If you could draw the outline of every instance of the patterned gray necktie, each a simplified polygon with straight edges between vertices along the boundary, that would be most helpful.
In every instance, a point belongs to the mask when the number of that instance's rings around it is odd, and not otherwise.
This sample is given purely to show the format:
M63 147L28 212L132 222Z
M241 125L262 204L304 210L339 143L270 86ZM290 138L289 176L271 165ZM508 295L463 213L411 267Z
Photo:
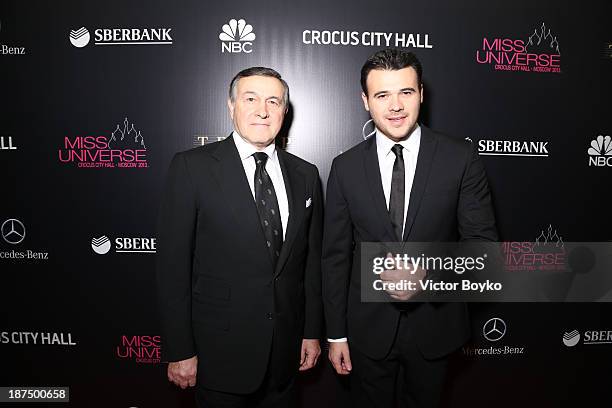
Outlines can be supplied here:
M255 199L260 221L270 256L275 268L283 243L283 233L278 202L274 187L271 179L265 168L268 157L266 153L262 152L253 153L256 165L254 180Z

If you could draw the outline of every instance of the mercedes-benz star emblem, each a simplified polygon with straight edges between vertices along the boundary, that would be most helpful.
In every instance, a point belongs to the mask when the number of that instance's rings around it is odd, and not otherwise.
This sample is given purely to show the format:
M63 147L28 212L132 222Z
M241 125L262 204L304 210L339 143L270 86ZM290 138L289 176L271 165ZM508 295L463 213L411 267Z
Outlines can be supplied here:
M366 130L369 124L371 123L373 124L373 120L372 119L368 119L370 120L366 121L362 128L362 136L364 140L365 140L372 136L376 133L376 128L374 124L373 126L372 124L372 129L370 132L366 132Z
M483 335L487 340L492 341L497 341L503 338L506 332L506 324L502 319L498 318L491 318L484 324L483 329Z
M7 219L2 225L0 229L2 234L3 239L10 244L19 244L24 240L26 232L23 224L19 220L15 219Z

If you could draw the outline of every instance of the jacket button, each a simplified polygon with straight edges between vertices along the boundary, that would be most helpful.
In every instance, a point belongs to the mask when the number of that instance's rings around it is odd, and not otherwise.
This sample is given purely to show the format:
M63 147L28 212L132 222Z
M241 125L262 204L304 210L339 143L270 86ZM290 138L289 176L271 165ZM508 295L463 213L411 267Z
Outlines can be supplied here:
M273 312L272 314L271 312L267 314L267 317L269 320L273 320Z

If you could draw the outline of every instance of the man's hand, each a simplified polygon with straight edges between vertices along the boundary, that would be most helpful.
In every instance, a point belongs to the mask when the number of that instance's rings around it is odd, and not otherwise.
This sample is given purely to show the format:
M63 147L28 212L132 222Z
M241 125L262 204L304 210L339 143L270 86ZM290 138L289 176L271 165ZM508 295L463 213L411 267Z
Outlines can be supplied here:
M195 386L196 382L197 364L198 360L196 355L188 359L176 362L170 362L168 365L168 379L175 384L183 389Z
M394 300L406 301L421 291L421 287L419 281L424 279L426 275L426 271L419 267L415 269L414 265L410 263L409 265L395 265L395 269L384 270L380 275L380 279L385 283L393 283L397 284L401 282L407 283L408 282L415 282L411 285L416 289L412 290L405 289L403 290L396 290L386 289L386 291ZM387 257L392 257L392 254L387 254Z
M309 369L315 366L320 355L321 351L320 344L318 339L303 339L301 349L301 355L299 371L304 371Z
M334 368L338 374L343 375L347 375L351 373L352 367L349 350L348 342L344 341L345 342L329 342L329 352L328 357Z

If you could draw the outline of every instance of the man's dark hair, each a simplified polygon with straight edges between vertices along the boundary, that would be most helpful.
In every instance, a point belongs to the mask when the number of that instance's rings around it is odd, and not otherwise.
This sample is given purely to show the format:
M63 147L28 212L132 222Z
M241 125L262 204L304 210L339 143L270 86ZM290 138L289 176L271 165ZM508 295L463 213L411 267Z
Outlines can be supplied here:
M414 53L396 49L388 48L377 52L369 57L364 64L361 70L361 85L363 92L367 97L368 93L366 83L369 72L373 70L389 70L393 71L411 67L416 71L419 86L422 86L422 65Z
M251 67L241 71L234 76L230 83L229 90L229 96L231 101L235 103L236 95L236 90L238 81L242 78L253 76L259 76L272 77L278 79L282 84L284 88L283 101L285 107L287 107L289 102L289 89L288 84L284 81L279 73L273 69L265 67Z

